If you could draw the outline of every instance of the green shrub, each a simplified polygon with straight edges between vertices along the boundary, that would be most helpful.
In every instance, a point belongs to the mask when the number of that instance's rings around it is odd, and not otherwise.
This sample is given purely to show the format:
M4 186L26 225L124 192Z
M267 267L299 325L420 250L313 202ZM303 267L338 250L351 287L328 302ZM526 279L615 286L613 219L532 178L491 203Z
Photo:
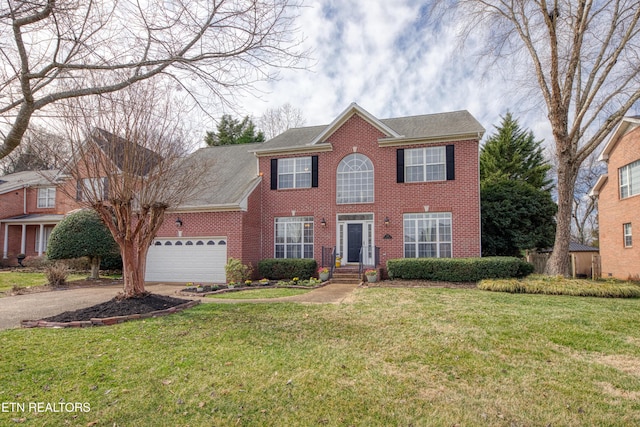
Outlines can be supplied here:
M273 280L291 279L297 277L306 279L315 276L317 268L317 262L313 259L281 259L264 259L258 263L258 268L259 276Z
M225 266L225 270L228 283L241 283L251 278L253 271L252 266L243 264L239 259L229 258L227 263Z
M533 272L533 265L514 257L486 257L484 258L415 258L395 259L387 261L388 274L391 279L420 280L429 280L459 282L477 281L489 278L502 278L525 277Z

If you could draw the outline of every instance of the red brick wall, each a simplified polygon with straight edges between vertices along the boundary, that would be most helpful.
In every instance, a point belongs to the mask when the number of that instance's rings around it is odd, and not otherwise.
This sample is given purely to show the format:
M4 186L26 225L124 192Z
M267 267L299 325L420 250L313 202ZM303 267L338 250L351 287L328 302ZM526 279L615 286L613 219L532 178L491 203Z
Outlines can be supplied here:
M613 277L624 279L640 277L640 252L637 248L640 244L640 194L620 200L619 193L619 168L640 159L640 127L622 137L610 155L608 162L608 181L600 191L598 203L599 215L599 236L602 272L603 277ZM629 248L624 248L623 229L623 223L632 223L633 247Z
M455 181L419 183L396 183L396 147L378 147L378 138L385 136L356 114L326 140L333 145L333 151L319 153L319 188L304 189L270 190L270 157L260 157L260 170L263 174L262 193L263 251L264 257L274 257L274 217L292 216L292 210L296 211L295 216L314 216L314 258L321 260L321 246L332 247L336 244L336 229L337 215L347 213L374 213L374 245L381 247L381 259L383 263L388 259L403 257L403 213L424 213L424 206L429 206L429 212L452 212L453 257L480 256L480 216L478 150L478 141L461 141L439 145L455 144ZM354 151L366 155L372 161L374 168L374 202L362 204L336 204L336 172L339 162ZM323 217L328 222L324 229L320 224ZM383 223L385 216L391 221L387 227ZM392 239L383 240L385 234L391 235ZM295 157L291 155L283 155L278 158ZM413 148L419 145L403 147Z

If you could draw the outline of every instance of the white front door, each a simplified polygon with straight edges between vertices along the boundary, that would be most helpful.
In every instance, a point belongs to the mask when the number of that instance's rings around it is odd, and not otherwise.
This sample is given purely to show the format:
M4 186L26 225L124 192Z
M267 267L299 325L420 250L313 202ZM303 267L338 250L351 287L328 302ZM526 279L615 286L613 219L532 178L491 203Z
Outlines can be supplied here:
M368 265L373 265L374 251L373 214L339 214L337 218L338 229L337 230L337 245L339 254L342 258L342 263L347 264L357 264L360 260L360 255L362 251L363 264Z

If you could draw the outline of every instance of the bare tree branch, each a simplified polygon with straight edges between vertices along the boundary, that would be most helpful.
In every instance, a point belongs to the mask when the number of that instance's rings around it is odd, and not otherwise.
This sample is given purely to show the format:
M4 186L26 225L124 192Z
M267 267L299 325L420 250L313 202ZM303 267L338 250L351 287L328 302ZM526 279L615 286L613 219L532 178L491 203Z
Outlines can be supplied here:
M0 70L0 114L3 138L0 144L0 159L18 146L33 116L49 105L68 99L116 92L146 79L170 76L187 83L194 76L200 84L204 82L216 97L224 99L233 90L249 86L256 81L273 77L271 70L284 67L295 67L305 54L297 51L300 41L295 39L296 30L293 26L295 0L178 0L167 3L162 0L139 2L132 0L79 2L72 0L36 0L29 2L6 1L0 10L0 52L4 62ZM195 98L206 99L210 94L195 89L196 85L184 84Z
M605 1L583 0L441 0L436 4L449 6L441 9L470 20L474 25L465 25L463 39L472 36L480 38L487 47L485 51L489 64L494 65L509 57L517 56L517 73L537 83L537 94L543 99L554 139L557 166L558 215L554 252L547 266L551 274L566 274L568 270L568 250L571 228L574 189L581 165L603 141L640 97L640 10L636 0L611 0Z
M168 95L148 81L119 92L92 98L77 98L60 105L70 119L65 123L69 140L73 142L73 158L65 169L67 179L61 190L78 204L95 209L113 236L120 249L123 261L124 298L143 294L147 252L163 220L165 211L179 205L194 194L196 189L209 184L211 163L205 159L187 159L183 156L191 149L186 143L178 119L180 115Z

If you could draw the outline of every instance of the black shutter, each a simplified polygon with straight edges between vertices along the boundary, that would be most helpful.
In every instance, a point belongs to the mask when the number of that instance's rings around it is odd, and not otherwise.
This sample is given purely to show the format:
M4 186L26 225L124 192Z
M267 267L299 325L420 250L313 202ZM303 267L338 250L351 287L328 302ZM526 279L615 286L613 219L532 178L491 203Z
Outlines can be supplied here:
M397 183L404 183L405 181L405 173L404 168L405 170L404 157L404 149L397 149Z
M271 179L271 190L277 190L278 166L278 160L276 159L271 159L271 169L270 173Z
M446 180L455 180L455 168L454 149L454 145L446 145Z
M76 193L76 199L77 201L81 201L82 199L83 187L83 183L81 179L79 179L77 180Z
M312 164L311 187L316 188L318 187L318 156L317 155L311 157Z

